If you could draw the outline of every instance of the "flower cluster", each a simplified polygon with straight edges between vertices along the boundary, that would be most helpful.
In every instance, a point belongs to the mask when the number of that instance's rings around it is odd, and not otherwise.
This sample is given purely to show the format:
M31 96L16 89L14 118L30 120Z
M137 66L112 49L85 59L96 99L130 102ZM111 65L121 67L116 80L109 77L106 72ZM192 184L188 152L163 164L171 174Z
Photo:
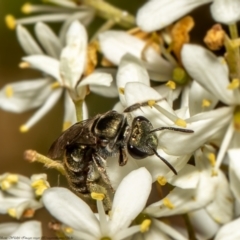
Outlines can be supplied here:
M38 108L31 118L19 128L21 132L26 132L49 111L64 94L64 103L63 133L55 143L65 155L62 162L55 162L51 159L35 152L26 156L29 160L42 162L48 167L56 168L66 175L72 186L74 193L65 188L57 187L50 188L45 175L33 175L30 180L20 175L7 173L0 176L0 213L9 215L18 219L25 217L32 217L35 210L44 206L58 222L49 224L59 237L84 240L165 239L201 239L229 240L240 238L240 165L239 161L240 151L240 42L237 29L237 23L240 19L240 0L150 0L138 10L136 17L103 1L91 0L74 1L66 0L49 0L47 5L35 5L25 4L22 9L26 13L48 12L47 14L16 20L10 14L5 18L8 26L16 29L18 41L26 54L20 64L20 68L32 68L41 72L42 78L9 83L0 90L0 106L3 110L20 113L34 108ZM114 119L105 119L105 115L98 115L89 121L85 98L92 92L109 98L116 97L120 99L111 112L118 111L124 120ZM195 24L193 17L185 15L204 4L208 4L213 19L217 22L206 34L204 38L205 46L191 43L191 31ZM0 225L1 236L20 235L41 236L41 227L39 222L30 221L22 223L6 223ZM95 33L89 41L86 27L97 15L108 20ZM58 35L44 22L48 21L64 21ZM35 23L36 40L23 24ZM116 24L120 25L122 30L111 29ZM143 125L132 122L144 119ZM69 134L68 129L72 129L73 135ZM216 56L214 50L220 50Z

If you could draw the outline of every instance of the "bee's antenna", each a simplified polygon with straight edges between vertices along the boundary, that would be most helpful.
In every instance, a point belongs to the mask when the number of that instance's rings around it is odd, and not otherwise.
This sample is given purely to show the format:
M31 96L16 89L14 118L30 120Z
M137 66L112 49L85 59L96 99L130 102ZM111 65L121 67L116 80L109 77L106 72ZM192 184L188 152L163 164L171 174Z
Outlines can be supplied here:
M170 169L171 169L174 174L177 175L177 171L175 169L167 160L160 156L156 150L150 146L149 145L147 146L151 148L151 149L157 157L159 157L169 168Z
M180 132L189 133L194 133L194 131L190 129L186 129L171 127L159 127L161 128L157 128L150 131L149 133L152 133L157 131L166 130L176 131Z

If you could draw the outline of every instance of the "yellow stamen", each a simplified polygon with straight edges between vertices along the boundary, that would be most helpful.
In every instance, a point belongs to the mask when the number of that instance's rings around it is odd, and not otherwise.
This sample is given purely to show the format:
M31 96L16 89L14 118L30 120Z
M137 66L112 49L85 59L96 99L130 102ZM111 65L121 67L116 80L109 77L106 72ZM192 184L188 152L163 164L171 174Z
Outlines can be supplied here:
M214 176L218 176L218 172L215 168L214 170L213 168L211 176L214 177Z
M231 83L227 86L227 89L232 90L239 88L240 84L240 80L238 79L233 79Z
M111 238L107 237L103 237L99 240L113 240Z
M207 99L203 99L202 102L202 106L203 108L208 107L211 105L211 101Z
M19 131L23 133L30 131L29 130L29 129L26 125L22 125L21 127L20 125Z
M175 121L175 125L183 127L186 127L187 125L186 121L182 119L178 118L180 119L178 119Z
M119 93L124 95L124 93L125 89L123 88L119 88Z
M151 220L149 219L145 219L147 220L144 220L140 226L140 231L143 233L148 231L150 227L151 224Z
M18 181L19 180L17 175L15 174L9 174L1 181L0 185L2 190L6 190L10 188L12 185L17 183Z
M57 81L55 81L55 82L51 84L51 89L56 89L60 87L61 86L59 82Z
M236 107L235 111L234 112L233 120L234 124L234 128L236 131L240 131L240 107Z
M152 107L156 104L156 101L154 100L149 100L148 103L149 107L153 108Z
M9 215L10 216L14 218L18 217L17 216L17 214L16 209L13 208L9 208L7 211Z
M168 198L164 198L163 201L164 206L165 206L170 209L174 209L175 207L172 203Z
M19 65L19 67L23 69L31 67L29 66L31 65L27 62L21 62Z
M173 81L169 80L165 85L169 87L169 88L173 90L176 89L176 83Z
M43 192L47 189L50 187L49 186L48 182L42 179L37 179L39 180L33 181L31 185L34 190L35 188L35 192L36 196L42 196Z
M70 121L65 121L63 124L62 132L63 131L64 131L68 129L72 124Z
M14 92L13 93L13 89L12 86L8 85L7 87L6 85L5 91L5 95L8 97L6 98L11 98L12 97Z
M208 159L210 162L212 167L214 167L216 162L216 157L214 153L209 153L207 157L208 157Z
M70 227L66 227L62 230L66 233L71 234L73 233L73 229Z
M103 200L105 197L106 196L102 193L93 192L92 191L91 196L94 200Z
M16 26L16 21L14 16L9 14L5 16L5 22L8 28L12 30L14 30Z
M32 5L30 3L26 3L22 6L21 10L24 14L28 14L32 12Z
M167 179L163 176L159 176L157 179L158 183L163 186L167 183Z

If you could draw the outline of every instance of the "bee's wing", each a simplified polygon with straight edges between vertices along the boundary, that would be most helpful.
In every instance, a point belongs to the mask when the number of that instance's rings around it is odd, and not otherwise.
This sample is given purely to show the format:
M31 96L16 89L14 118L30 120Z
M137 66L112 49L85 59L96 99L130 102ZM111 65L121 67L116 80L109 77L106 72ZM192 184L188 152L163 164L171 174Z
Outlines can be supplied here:
M54 159L58 158L62 156L67 146L73 144L78 144L91 145L96 144L96 137L92 134L91 129L94 122L97 117L97 116L94 118L85 120L77 123L73 125L61 134L53 143L50 148L48 152L48 156L53 159Z

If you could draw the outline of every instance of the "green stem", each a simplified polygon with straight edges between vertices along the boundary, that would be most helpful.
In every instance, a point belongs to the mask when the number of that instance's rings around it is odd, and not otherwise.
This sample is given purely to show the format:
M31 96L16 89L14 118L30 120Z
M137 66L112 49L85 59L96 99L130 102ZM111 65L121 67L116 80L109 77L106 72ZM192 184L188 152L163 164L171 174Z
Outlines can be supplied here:
M188 239L191 240L197 240L197 238L196 238L194 230L189 219L188 215L187 214L183 214L185 215L182 215L186 225L188 233Z
M236 24L232 24L228 26L230 27L229 28L231 39L237 39L238 37L238 32L237 25Z
M108 20L110 19L114 21L117 25L118 24L123 27L127 28L131 28L135 26L135 17L127 12L112 5L102 0L82 0L82 3L95 9L97 14L98 15Z
M234 40L229 39L229 37L227 36L225 36L225 40L224 43L226 50L226 55L225 57L228 64L230 75L231 78L236 78L240 79L240 68L239 63L240 65L240 59L239 48L235 43L234 45ZM231 33L233 34L234 37L235 35L235 33Z
M79 122L83 120L83 114L82 110L83 106L83 100L76 100L78 101L74 101L76 112L77 121Z

